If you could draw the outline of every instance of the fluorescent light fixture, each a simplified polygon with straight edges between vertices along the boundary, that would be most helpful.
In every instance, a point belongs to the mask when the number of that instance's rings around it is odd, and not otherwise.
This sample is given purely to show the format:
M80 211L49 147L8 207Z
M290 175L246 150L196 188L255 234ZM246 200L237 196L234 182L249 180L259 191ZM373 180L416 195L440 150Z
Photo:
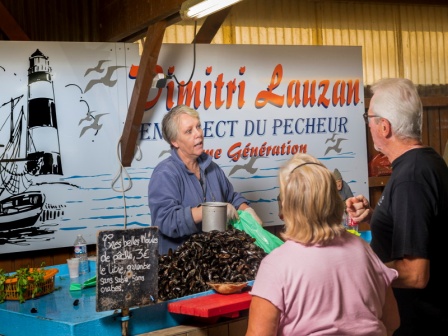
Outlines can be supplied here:
M198 19L216 12L232 5L243 0L188 0L183 2L181 6L180 14L183 19Z

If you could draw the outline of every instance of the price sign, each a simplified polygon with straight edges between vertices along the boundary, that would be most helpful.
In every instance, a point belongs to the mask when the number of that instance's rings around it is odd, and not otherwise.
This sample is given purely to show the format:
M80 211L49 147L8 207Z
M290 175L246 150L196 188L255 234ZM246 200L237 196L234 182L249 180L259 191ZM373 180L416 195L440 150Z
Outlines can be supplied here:
M97 280L96 311L103 311L149 305L157 302L158 298L158 227L149 227L147 228L99 231L97 238Z

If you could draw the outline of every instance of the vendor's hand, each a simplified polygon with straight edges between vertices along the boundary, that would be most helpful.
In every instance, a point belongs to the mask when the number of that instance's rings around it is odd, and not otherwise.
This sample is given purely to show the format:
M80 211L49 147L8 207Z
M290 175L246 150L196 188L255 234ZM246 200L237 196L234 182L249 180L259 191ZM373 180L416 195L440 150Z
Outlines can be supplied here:
M235 221L239 220L238 212L237 211L234 206L230 203L228 203L227 206L227 223L232 223Z
M345 202L346 206L346 210L348 214L354 221L358 223L365 222L369 222L373 210L370 206L368 201L362 194L357 196L348 198Z
M248 207L243 211L247 212L252 215L252 217L256 220L258 224L262 226L263 224L262 220L260 219L253 208L249 207Z

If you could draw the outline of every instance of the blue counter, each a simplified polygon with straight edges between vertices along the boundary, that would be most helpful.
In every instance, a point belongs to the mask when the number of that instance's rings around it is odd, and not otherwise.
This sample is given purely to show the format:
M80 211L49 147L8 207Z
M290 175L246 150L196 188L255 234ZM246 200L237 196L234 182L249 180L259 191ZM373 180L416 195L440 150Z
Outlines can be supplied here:
M122 324L121 311L110 311L96 312L96 287L85 288L80 291L69 291L71 282L82 283L96 275L96 265L95 261L89 261L91 273L76 279L69 278L67 265L58 265L45 268L56 268L60 271L55 276L55 291L36 299L31 299L21 303L17 301L6 301L0 305L0 335L11 336L47 335L56 336L92 336L96 335L121 336ZM169 313L167 307L168 303L189 298L212 294L215 292L211 290L197 294L144 307L138 307L130 309L130 317L128 323L128 335L136 335L167 328L187 323L192 317ZM79 300L78 305L74 305L74 300ZM34 313L31 312L33 308L38 311Z

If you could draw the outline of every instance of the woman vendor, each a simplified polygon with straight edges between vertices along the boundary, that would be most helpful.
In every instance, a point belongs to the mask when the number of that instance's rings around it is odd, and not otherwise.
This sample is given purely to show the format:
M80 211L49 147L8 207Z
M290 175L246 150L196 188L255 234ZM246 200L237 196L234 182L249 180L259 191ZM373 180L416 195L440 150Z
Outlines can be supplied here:
M204 137L199 115L197 111L185 105L180 105L171 109L164 117L162 121L162 135L171 147L171 156L161 162L155 167L148 186L148 200L153 226L159 226L159 255L166 254L170 249L174 250L186 240L191 234L202 232L202 209L201 204L205 202L227 202L227 221L239 218L236 209L247 211L262 225L261 221L247 201L240 193L236 192L224 172L216 163L212 161L212 157L204 152Z

